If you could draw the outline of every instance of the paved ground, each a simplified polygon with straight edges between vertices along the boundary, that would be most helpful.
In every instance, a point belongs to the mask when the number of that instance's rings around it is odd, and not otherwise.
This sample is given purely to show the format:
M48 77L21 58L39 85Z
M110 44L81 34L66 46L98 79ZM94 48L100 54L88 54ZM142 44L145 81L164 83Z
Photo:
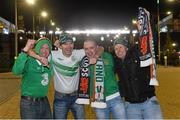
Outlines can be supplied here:
M165 68L163 67L159 67L157 71L159 82L160 80L160 85L161 86L157 87L157 96L159 99L164 116L164 117L168 119L173 118L180 119L180 67L177 68L173 67L169 67Z
M1 73L0 76L0 105L4 102L10 97L14 95L14 93L15 93L19 90L20 82L20 77L18 77L14 75L13 75L10 73Z
M0 119L19 119L20 117L19 109L20 91L20 77L18 77L11 74L13 73L0 73ZM86 118L93 119L95 119L95 114L93 110L90 107L86 106L85 106L87 114L86 113ZM53 97L54 94L53 81L50 86L49 92L48 96L50 101L51 107L53 106ZM71 113L69 113L68 118L73 118Z
M180 119L180 71L180 66L179 68L173 67L158 67L157 71L158 77L159 83L160 81L160 85L156 90L158 99L159 99L162 110L164 117L164 118L169 119L173 118L174 119ZM10 73L1 73L0 76L0 119L4 119L8 118L9 119L13 118L14 119L18 119L19 117L19 105L20 93L19 88L20 82L19 78L18 78L14 76ZM86 106L86 118L95 118L95 116L94 112L90 107ZM53 95L53 85L51 85L49 92L49 97L51 105L52 107ZM72 118L71 112L68 117L68 118Z

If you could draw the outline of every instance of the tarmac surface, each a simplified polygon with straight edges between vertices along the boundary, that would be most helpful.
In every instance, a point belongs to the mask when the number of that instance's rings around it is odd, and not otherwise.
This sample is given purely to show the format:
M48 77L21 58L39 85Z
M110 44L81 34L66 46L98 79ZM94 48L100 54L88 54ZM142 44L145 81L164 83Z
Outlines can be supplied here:
M165 119L180 119L180 67L168 67L158 66L157 71L157 77L159 81L160 86L156 87L156 93L160 103L163 115ZM19 119L20 117L19 111L20 91L20 85L21 81L20 80L21 77L18 77L11 74L13 73L0 73L0 119ZM93 110L93 109L88 106L85 106L86 110L86 118L91 119L95 119L95 114ZM50 86L49 93L48 95L50 102L52 108L53 102L53 96L54 94L53 81ZM68 116L69 120L73 118L71 112Z

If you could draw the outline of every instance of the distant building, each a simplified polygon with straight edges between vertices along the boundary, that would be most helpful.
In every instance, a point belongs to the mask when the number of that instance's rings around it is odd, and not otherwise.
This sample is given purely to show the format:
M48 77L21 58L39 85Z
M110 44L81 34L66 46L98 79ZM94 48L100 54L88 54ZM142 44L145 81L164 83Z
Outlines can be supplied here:
M0 33L4 34L8 34L15 31L15 25L4 19L5 18L0 17Z
M170 14L170 15L164 18L160 21L160 32L180 32L180 13L173 13L175 14Z

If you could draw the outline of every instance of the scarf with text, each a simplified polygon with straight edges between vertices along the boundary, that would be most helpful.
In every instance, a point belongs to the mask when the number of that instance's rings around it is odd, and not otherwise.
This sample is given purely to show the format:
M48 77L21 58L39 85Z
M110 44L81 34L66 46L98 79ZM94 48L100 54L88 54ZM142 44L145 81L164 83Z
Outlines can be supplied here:
M79 93L78 95L78 99L76 101L77 104L89 104L89 97L90 99L89 94L89 84L90 78L89 74L90 76L89 63L89 58L86 56L84 56L80 63L80 74L78 93Z
M150 66L150 72L151 76L150 83L148 84L153 85L159 85L157 80L156 77L156 66L155 57L154 46L151 27L150 20L150 13L145 9L141 7L139 7L138 22L139 38L139 49L140 47L139 53L140 63L140 67L143 67Z
M79 92L78 99L76 101L77 104L89 104L91 100L91 107L100 108L106 108L105 98L104 93L104 63L102 59L102 58L97 59L97 61L95 65L93 65L94 67L94 73L90 73L89 59L86 55L81 61L80 66L80 80L78 92ZM89 93L90 91L90 74L94 74L93 83L93 94L92 98L90 99Z
M94 66L94 85L93 96L91 104L91 107L100 108L106 108L106 106L107 106L105 102L104 87L104 75L105 77L104 68L104 63L102 59L103 58L98 58L96 64Z
M139 39L139 46L140 50L138 54L139 54L140 62L140 66L143 67L150 66L148 65L152 64L152 56L150 46L149 31L149 26L148 21L149 23L148 13L146 12L144 8L139 7L138 21Z

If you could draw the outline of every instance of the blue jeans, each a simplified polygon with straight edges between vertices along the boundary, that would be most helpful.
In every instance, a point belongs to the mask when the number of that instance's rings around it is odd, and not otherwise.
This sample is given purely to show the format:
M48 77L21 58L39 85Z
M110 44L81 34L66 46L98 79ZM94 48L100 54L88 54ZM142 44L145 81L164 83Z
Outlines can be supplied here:
M85 118L84 105L80 105L75 103L76 99L77 99L77 95L69 96L64 95L60 95L55 91L54 101L53 116L56 119L67 119L67 117L69 110L71 110L73 114L75 120L76 119L83 119Z
M162 114L160 108L160 106L156 97L157 96L154 96L144 102L142 103L134 103L126 102L125 104L127 112L127 115L128 119L162 119Z
M52 119L52 116L49 103L48 99L46 99L39 101L33 101L21 98L20 103L20 113L21 119Z
M95 108L96 116L97 119L110 119L110 111L112 114L112 118L115 119L126 119L126 115L125 110L124 101L120 98L122 97L118 96L114 98L113 99L106 101L107 107L105 108Z

